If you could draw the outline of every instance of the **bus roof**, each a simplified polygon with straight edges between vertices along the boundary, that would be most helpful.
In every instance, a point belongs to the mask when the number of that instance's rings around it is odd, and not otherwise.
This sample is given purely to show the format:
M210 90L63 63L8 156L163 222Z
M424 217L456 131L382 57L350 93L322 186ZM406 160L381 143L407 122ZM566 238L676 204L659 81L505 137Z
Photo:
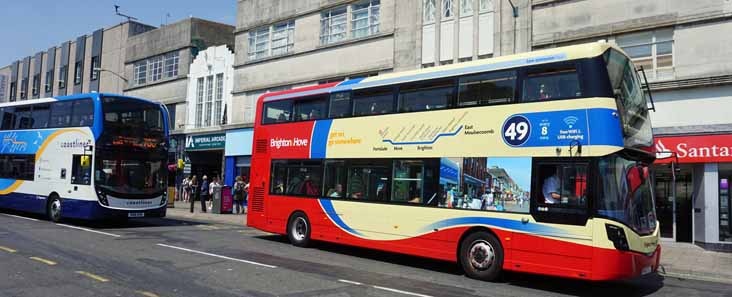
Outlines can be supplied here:
M461 63L387 74L371 77L348 80L335 84L322 85L318 87L309 87L265 94L260 99L266 102L299 97L384 86L448 77L519 67L523 66L595 57L601 55L608 49L612 48L622 52L620 48L613 44L601 42L590 43L547 49Z
M111 96L123 98L127 98L146 102L159 105L160 103L146 99L124 95L119 94L107 93L80 93L82 94L77 94L62 96L50 97L9 102L0 103L0 107L20 106L23 105L36 104L52 102L64 100L71 100L89 98L96 98L104 96Z

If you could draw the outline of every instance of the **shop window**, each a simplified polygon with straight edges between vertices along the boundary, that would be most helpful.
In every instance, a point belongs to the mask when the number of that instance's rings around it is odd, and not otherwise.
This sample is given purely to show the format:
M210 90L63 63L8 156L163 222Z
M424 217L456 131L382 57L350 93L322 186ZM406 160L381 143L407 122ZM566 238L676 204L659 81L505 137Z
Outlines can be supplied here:
M375 115L391 113L394 111L394 95L391 88L387 88L383 89L380 89L357 91L353 93L353 114L357 116L368 115Z
M454 98L454 80L444 80L403 86L400 88L399 99L399 112L405 112L442 109L447 108Z
M320 119L324 118L327 114L327 97L321 96L313 98L307 98L295 101L294 105L295 115L295 120L299 121L314 120Z
M557 65L542 67L537 69L529 70L523 84L523 96L522 98L524 102L530 102L546 100L574 98L581 97L582 93L580 87L578 74L574 65L565 65L561 66Z
M280 123L284 122L288 122L292 120L292 106L293 104L291 100L285 100L281 101L277 101L264 104L264 109L263 124Z
M347 117L351 115L351 102L350 93L346 92L331 94L330 99L330 106L329 117L334 118Z
M458 106L467 106L488 105L508 103L512 102L514 97L516 81L516 71L506 71L502 72L495 72L463 77L459 79Z

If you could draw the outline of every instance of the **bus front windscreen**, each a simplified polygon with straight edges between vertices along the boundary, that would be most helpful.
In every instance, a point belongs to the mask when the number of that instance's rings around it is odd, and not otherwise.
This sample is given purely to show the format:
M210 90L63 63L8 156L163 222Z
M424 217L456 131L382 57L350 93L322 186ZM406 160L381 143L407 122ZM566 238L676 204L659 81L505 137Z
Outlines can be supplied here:
M97 156L98 160L95 175L95 182L98 188L102 189L106 192L121 198L136 198L145 199L160 195L165 189L165 183L166 179L163 159L143 153L122 153L112 152L110 153L103 153Z
M600 216L612 219L623 223L641 235L651 234L656 228L656 214L649 168L646 163L629 159L622 155L613 155L599 159L600 191L596 201L597 212Z
M153 103L134 99L108 96L103 99L102 111L104 120L102 137L98 141L95 160L95 183L98 189L121 198L138 199L147 199L161 194L164 190L167 179L165 164L167 160L165 123L160 105Z

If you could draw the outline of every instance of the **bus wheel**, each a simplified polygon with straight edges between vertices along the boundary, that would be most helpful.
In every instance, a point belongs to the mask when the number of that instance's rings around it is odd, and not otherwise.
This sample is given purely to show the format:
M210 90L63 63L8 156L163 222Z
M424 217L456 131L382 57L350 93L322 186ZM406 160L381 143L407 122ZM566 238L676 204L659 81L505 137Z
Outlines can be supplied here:
M49 219L50 220L54 222L60 222L60 221L62 217L61 209L62 205L61 199L56 195L52 195L49 197L49 201L47 207L47 215Z
M491 281L497 280L502 271L503 261L503 251L499 241L495 236L488 232L482 231L470 234L462 241L460 251L459 260L467 276L480 280Z
M306 215L301 212L296 212L291 218L288 225L287 232L289 241L294 245L300 247L308 247L310 244L310 238L311 230L309 221Z

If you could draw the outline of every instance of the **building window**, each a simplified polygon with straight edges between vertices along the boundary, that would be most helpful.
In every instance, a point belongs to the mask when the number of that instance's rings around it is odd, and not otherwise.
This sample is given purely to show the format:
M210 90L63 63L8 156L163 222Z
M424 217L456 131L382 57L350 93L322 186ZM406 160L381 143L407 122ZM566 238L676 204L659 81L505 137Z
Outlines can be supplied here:
M461 17L464 17L473 15L473 0L460 0L460 11Z
M150 81L153 82L157 81L161 79L162 79L163 69L163 57L161 56L156 56L158 57L151 58L149 62L150 71L151 73L151 77Z
M479 10L481 13L486 12L493 11L493 1L491 0L479 0Z
M435 21L436 4L435 3L436 0L424 0L423 15L423 23L425 24L434 23Z
M269 27L264 27L266 28L261 28L254 31L249 32L249 59L252 60L263 58L269 56Z
M444 20L453 18L454 14L453 9L453 0L442 0L442 19Z
M82 62L76 62L75 65L75 73L74 84L77 85L78 85L82 83L83 73Z
M46 80L44 86L44 91L48 93L48 92L52 92L54 80L54 70L52 69L50 70L48 70L46 74Z
M379 32L380 0L371 0L363 2L357 3L352 6L351 33L353 38L357 38L364 37L375 34Z
M90 74L90 78L93 82L99 78L100 66L100 60L99 56L93 56L91 60Z
M329 44L345 40L347 29L347 6L337 8L321 13L321 44Z
M296 21L292 20L287 22L276 24L272 26L271 55L274 56L282 55L291 52L294 45L294 36L295 22Z
M204 119L203 125L208 128L211 124L212 113L213 101L213 89L214 77L209 75L206 79L205 109L204 114Z
M170 78L178 76L179 66L179 52L175 51L177 52L172 52L165 55L165 63L164 61L165 67L165 78Z
M59 73L60 77L58 82L59 86L59 89L65 89L66 87L66 81L68 78L68 65L65 65L60 68L60 72Z
M222 114L223 97L224 81L224 77L223 73L221 73L216 75L215 103L214 106L214 120L215 120L214 124L217 125L221 124Z
M203 112L204 90L204 78L198 78L197 83L196 111L195 126L195 127L199 129L202 125Z
M17 82L11 82L9 91L10 91L9 101L11 101L11 102L16 100L17 84Z
M20 99L23 100L27 99L28 81L28 79L27 78L23 78L21 82Z
M134 81L136 85L139 85L147 83L147 61L141 61L134 64Z
M32 89L32 95L34 96L38 96L40 93L40 74L37 74L33 76Z
M294 39L295 21L293 20L288 21L260 28L249 32L249 47L248 52L249 60L254 60L274 56L284 55L292 51L294 47Z
M636 33L619 36L616 39L617 44L629 55L636 66L640 67L642 66L649 78L670 78L674 76L673 61L673 29L665 29L655 31Z

